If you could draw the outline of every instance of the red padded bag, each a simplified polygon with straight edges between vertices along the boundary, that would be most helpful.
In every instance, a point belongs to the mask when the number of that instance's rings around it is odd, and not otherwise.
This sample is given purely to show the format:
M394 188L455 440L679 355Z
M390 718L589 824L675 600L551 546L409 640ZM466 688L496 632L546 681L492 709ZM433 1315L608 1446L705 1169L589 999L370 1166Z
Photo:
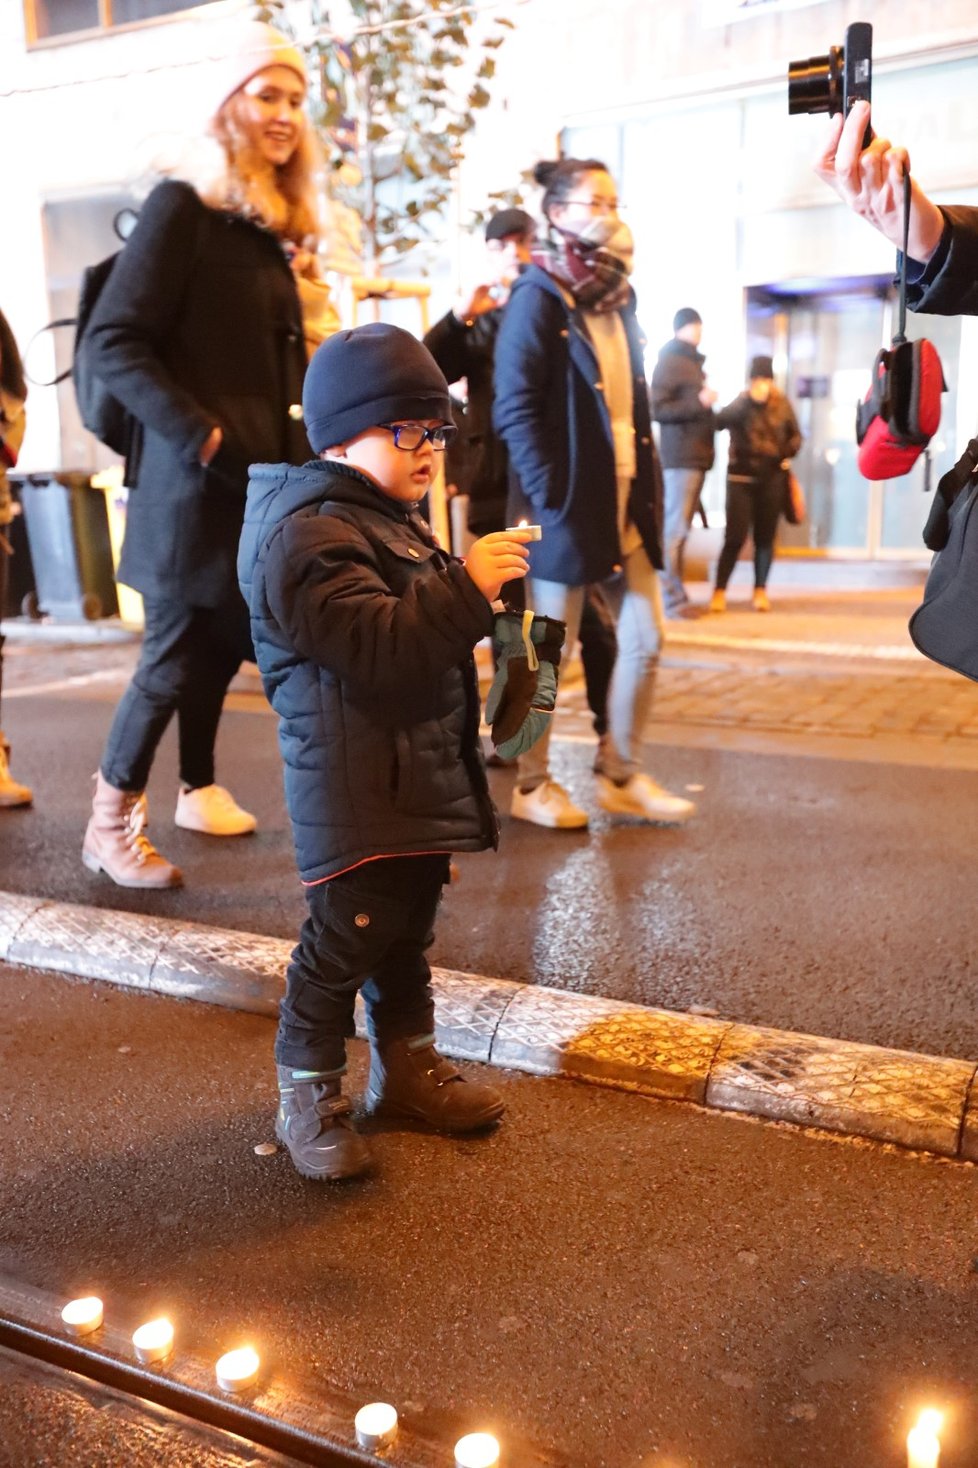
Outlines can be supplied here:
M889 349L880 350L874 365L872 383L864 401L857 410L858 467L863 476L872 481L902 476L909 471L940 425L941 397L946 387L940 356L932 343L925 339L909 342L898 337Z

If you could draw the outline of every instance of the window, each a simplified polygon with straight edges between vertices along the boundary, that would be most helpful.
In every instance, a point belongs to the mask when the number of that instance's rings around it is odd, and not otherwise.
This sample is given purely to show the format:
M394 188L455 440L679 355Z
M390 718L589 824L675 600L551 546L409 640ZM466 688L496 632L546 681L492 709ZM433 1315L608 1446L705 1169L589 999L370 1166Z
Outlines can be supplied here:
M67 36L75 33L93 31L146 21L165 15L196 8L216 0L26 0L28 35L31 41Z

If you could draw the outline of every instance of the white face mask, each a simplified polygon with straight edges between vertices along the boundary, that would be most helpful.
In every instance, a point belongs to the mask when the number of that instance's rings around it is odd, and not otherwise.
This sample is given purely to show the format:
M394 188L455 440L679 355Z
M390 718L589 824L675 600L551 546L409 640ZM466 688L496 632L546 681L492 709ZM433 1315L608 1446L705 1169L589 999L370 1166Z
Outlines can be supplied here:
M634 250L634 239L629 225L616 214L593 216L585 227L575 235L578 240L594 245L606 250L621 262L626 274L630 274L633 266Z

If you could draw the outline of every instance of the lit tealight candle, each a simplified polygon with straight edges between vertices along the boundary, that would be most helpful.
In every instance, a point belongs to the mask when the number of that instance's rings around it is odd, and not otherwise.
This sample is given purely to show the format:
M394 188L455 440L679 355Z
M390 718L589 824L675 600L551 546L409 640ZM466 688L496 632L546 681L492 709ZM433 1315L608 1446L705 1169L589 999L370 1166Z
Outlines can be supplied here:
M932 1409L926 1409L920 1413L917 1422L907 1435L907 1468L938 1468L940 1453L940 1442L938 1434L943 1422L942 1414Z
M170 1355L173 1346L174 1332L172 1324L164 1317L143 1324L133 1333L132 1341L138 1360L145 1364L163 1361Z
M77 1336L83 1336L96 1330L103 1324L103 1302L96 1296L75 1299L67 1303L61 1313L62 1321L70 1332Z
M499 1444L493 1436L487 1433L474 1433L464 1437L457 1442L455 1448L455 1468L498 1468L500 1461L500 1451Z
M260 1356L251 1346L236 1349L222 1355L216 1363L215 1373L218 1386L225 1392L237 1392L249 1387L256 1381L260 1367Z
M388 1403L375 1402L362 1407L356 1414L354 1423L357 1442L360 1446L370 1450L379 1448L392 1443L397 1433L398 1417L396 1409Z
M528 533L531 540L538 541L542 539L542 529L540 525L529 525L526 520L522 520L515 526L507 527L507 533L520 530Z

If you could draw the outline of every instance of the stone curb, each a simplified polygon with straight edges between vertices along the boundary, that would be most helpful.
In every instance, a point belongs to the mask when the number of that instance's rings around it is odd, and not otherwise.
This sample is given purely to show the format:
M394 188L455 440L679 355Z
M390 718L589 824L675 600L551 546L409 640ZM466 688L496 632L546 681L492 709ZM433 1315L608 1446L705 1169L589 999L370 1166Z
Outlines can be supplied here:
M978 1066L976 1062L893 1050L651 1008L436 968L434 975L438 1043L447 1055L541 1075L562 1075L601 1085L853 1135L978 1162ZM0 962L62 972L276 1017L291 942L195 924L0 893ZM358 1034L364 1034L362 1011L358 1016Z

